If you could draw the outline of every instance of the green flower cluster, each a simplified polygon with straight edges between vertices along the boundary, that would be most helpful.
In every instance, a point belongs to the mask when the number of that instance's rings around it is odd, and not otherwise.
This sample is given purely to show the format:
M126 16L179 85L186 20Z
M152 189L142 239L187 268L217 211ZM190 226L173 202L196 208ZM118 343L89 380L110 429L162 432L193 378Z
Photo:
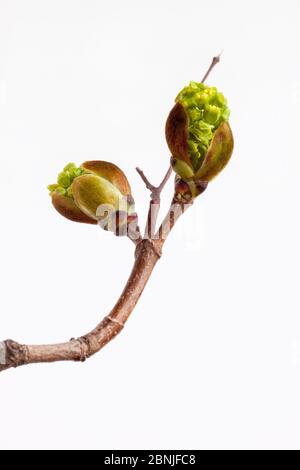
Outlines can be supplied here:
M209 87L201 83L191 81L189 85L184 88L178 95L176 99L185 109L187 113L189 121L189 136L188 141L189 151L194 171L197 171L201 166L211 142L215 131L221 123L228 121L230 113L226 100L222 93L219 93L216 87Z
M51 194L56 191L57 191L63 195L72 198L72 184L74 179L84 174L89 173L82 168L78 167L73 163L68 163L63 170L58 176L56 184L52 184L48 186L48 190L49 190Z

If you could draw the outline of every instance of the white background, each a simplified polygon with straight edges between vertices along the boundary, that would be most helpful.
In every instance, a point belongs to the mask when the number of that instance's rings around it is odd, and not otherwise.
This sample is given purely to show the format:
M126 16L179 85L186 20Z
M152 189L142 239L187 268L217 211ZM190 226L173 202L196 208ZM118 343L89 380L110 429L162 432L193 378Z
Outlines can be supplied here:
M83 449L300 448L300 399L299 210L300 1L201 1L68 0L34 1L0 0L0 159L1 267L0 324L1 340L9 338L28 343L58 342L86 333L110 310L130 272L134 246L97 228L68 222L52 209L46 188L66 163L99 158L115 162L126 172L133 188L140 217L144 222L148 195L133 167L140 165L157 184L168 167L169 154L164 138L164 123L177 92L191 80L200 80L213 55L224 49L222 60L207 82L225 93L231 109L231 123L235 137L235 151L231 162L179 224L165 245L164 254L123 333L84 365L73 363L28 366L0 374L0 447L6 449ZM172 194L171 181L164 194L164 210Z

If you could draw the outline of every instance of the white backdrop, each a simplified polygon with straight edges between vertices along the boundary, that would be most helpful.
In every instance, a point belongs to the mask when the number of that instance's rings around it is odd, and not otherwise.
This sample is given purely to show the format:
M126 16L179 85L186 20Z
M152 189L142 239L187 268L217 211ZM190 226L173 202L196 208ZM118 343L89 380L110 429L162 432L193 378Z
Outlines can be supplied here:
M28 366L0 374L0 447L6 449L177 448L300 448L300 401L299 210L300 5L298 1L206 1L70 0L32 1L0 0L0 181L1 243L0 340L9 338L28 343L57 342L83 334L95 326L115 302L131 269L134 251L129 241L117 239L97 228L67 222L52 209L46 188L66 162L100 158L115 162L126 172L132 185L140 217L144 220L149 196L133 167L140 165L154 182L159 182L168 165L169 154L164 138L164 123L177 92L191 80L199 80L215 54L224 49L222 59L207 83L216 86L228 97L235 140L234 156L225 171L218 177L184 218L166 243L163 256L123 333L84 365L72 363ZM171 182L164 193L164 209L171 196Z

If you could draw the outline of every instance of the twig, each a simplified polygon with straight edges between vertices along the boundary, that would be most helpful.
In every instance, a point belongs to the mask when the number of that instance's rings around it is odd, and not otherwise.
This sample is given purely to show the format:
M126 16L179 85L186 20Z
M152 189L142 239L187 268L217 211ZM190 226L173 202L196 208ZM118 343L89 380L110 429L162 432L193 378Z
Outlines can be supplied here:
M160 201L160 195L163 189L171 175L172 171L172 167L170 166L162 181L158 187L155 186L150 183L148 179L140 168L137 167L136 170L145 184L146 188L150 190L151 192L151 200L155 200Z
M72 339L68 342L59 344L45 345L24 345L11 340L0 342L0 372L10 368L33 363L64 361L84 361L97 352L110 341L123 329L124 325L142 293L154 267L159 258L158 252L155 247L155 243L148 240L144 240L137 246L136 253L136 259L130 276L124 290L112 311L102 321L93 331L77 339Z
M135 245L136 247L142 240L142 238L139 225L138 226L138 221L137 219L133 221L128 223L127 228L127 236Z
M136 258L133 268L126 285L122 293L110 314L106 316L96 328L87 334L77 339L72 338L69 342L47 345L27 345L18 343L12 340L7 340L0 343L0 372L13 367L15 368L22 365L37 363L47 363L61 361L84 361L96 353L117 336L124 326L140 297L157 262L161 255L161 249L167 237L154 240L143 239L136 247ZM171 229L181 213L178 212L171 223Z
M157 246L160 251L166 239L175 225L178 219L185 213L187 209L193 205L193 201L180 203L176 202L173 200L172 204L170 208L154 237L156 241Z
M203 78L201 81L201 83L204 83L208 77L210 73L215 66L216 65L220 62L220 58L222 54L223 51L221 51L221 53L217 56L213 57L211 64L208 69Z
M44 363L60 361L84 361L97 352L115 337L121 331L139 299L157 262L161 255L161 249L167 237L178 219L191 204L173 204L168 212L157 233L154 235L160 203L161 192L169 178L172 171L170 167L160 185L156 187L152 185L141 170L136 168L146 186L151 192L151 200L147 222L145 239L142 239L137 228L137 237L133 238L133 230L128 233L129 238L136 244L136 254L134 266L124 289L113 309L97 326L94 330L79 338L63 343L47 345L29 345L21 344L11 340L0 342L0 372L10 368L33 363ZM220 60L220 55L213 58L212 62L202 81L204 82L213 68Z
M156 235L151 239L143 239L137 244L136 251L135 262L127 283L120 297L111 312L98 324L96 328L87 334L76 339L72 338L69 342L47 345L27 345L18 343L12 340L7 340L0 343L0 372L10 368L28 364L39 363L47 363L61 361L84 361L96 353L120 333L138 301L158 260L160 259L162 247L167 237L178 219L191 204L173 204L167 214ZM165 177L164 182L168 179Z
M170 166L162 181L159 186L155 186L150 183L148 179L145 175L143 171L137 167L136 170L145 184L146 188L151 191L150 198L151 198L149 208L147 220L144 237L147 238L152 239L155 233L155 229L158 216L160 208L161 194L163 189L170 177L172 172L172 167Z
M127 236L135 245L136 247L142 240L142 238L139 227L131 227L131 225L129 225L128 229Z
M84 361L96 353L104 346L114 338L115 338L122 329L138 301L146 285L154 267L161 256L161 251L165 238L156 240L154 236L153 239L139 239L137 243L135 261L133 268L126 285L120 297L111 312L100 322L96 328L87 334L77 339L72 338L70 341L64 343L45 345L27 345L18 343L12 340L7 340L0 343L0 372L10 368L33 363L47 363L61 361ZM157 188L151 185L141 170L139 172L146 185L151 191L151 196L155 200L160 201L160 194L171 173L169 168L162 182ZM171 222L173 226L178 217Z

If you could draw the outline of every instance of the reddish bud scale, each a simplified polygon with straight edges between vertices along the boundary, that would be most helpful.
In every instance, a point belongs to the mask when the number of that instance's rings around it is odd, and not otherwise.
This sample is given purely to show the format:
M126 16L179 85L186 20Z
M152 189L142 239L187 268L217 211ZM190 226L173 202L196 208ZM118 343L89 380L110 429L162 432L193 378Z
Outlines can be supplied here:
M191 188L189 183L181 179L177 179L175 183L175 187L174 202L183 203L188 203L192 202L193 196Z

